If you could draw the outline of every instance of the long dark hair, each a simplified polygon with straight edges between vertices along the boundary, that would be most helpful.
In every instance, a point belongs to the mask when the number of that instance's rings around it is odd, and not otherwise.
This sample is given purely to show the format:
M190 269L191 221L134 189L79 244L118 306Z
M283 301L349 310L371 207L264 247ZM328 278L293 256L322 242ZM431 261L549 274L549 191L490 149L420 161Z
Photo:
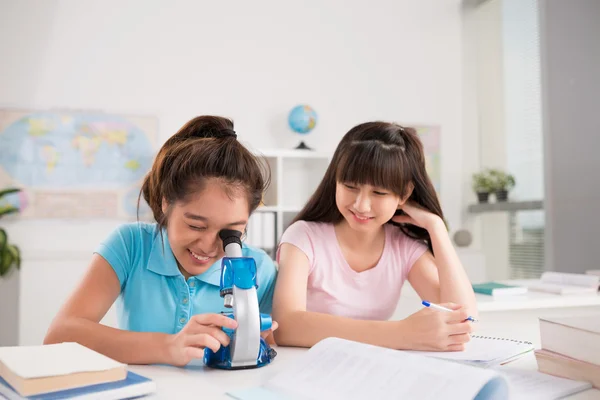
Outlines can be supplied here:
M353 128L343 137L336 150L324 177L316 190L307 203L294 220L334 223L340 222L343 218L336 204L336 183L368 184L388 190L402 198L406 198L411 184L415 186L408 200L443 219L443 213L434 187L426 171L423 147L415 129L401 126L397 124L377 121L360 124ZM398 224L391 222L396 225L409 237L426 242L432 252L430 236L425 229L409 224Z
M243 190L247 197L250 214L259 206L264 191L270 183L270 171L266 162L262 162L238 141L232 120L216 116L199 116L189 121L175 134L166 141L158 152L151 169L145 178L140 193L152 211L154 218L161 228L166 227L168 215L163 213L162 208L163 198L170 205L179 201L184 201L192 194L203 189L206 179L213 178L221 180L226 191Z

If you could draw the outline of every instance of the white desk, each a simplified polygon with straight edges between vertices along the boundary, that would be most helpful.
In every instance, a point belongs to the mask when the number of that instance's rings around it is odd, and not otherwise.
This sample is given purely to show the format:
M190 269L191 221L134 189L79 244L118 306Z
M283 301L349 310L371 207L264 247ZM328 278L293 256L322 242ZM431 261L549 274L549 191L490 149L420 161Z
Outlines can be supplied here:
M200 366L181 368L162 366L135 366L130 368L134 371L154 379L157 383L158 391L154 398L161 399L185 399L190 398L223 399L232 399L225 394L229 390L242 389L257 386L281 369L294 362L294 359L303 354L307 349L276 347L278 354L271 365L258 369L235 371L224 371L211 369ZM477 334L492 336L507 337L532 341L535 347L539 349L539 330L537 316L537 311L522 312L515 316L513 312L491 313L479 324ZM531 353L507 366L529 370L537 370L537 365L534 354ZM591 389L573 396L569 399L579 400L600 399L600 390ZM600 307L591 308L570 308L569 313L588 313L592 311L600 311Z
M481 294L476 294L476 297L479 313L483 313L501 311L512 311L567 308L600 306L600 294L594 294L560 295L548 293L529 291L528 293L521 295L497 297ZM421 301L419 297L408 281L403 287L401 297L397 308L392 318L395 319L402 319L422 308Z

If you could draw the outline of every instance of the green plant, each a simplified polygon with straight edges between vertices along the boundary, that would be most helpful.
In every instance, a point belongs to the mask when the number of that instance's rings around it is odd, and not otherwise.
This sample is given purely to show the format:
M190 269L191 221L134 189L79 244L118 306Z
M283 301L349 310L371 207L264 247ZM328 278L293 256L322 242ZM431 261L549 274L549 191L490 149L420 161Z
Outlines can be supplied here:
M473 174L472 179L472 186L473 190L477 193L488 193L494 191L493 181L489 175L487 171L477 173Z
M514 176L503 171L496 169L489 169L489 175L492 181L493 191L508 191L512 189L515 185L515 181Z
M20 268L21 258L20 251L17 246L8 243L8 237L6 231L0 227L0 277L7 275L14 265L18 269ZM9 214L18 212L19 209L9 204L2 204L1 200L5 196L10 194L19 192L21 189L12 188L0 190L0 218Z

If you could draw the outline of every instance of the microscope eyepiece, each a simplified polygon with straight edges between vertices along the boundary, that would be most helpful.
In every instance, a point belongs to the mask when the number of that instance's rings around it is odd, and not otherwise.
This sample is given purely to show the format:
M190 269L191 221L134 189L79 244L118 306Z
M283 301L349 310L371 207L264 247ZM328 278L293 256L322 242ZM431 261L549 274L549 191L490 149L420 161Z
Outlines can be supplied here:
M228 229L224 229L220 231L219 232L219 236L223 243L223 249L225 250L226 246L233 243L237 243L241 248L242 244L241 240L242 232L235 230Z

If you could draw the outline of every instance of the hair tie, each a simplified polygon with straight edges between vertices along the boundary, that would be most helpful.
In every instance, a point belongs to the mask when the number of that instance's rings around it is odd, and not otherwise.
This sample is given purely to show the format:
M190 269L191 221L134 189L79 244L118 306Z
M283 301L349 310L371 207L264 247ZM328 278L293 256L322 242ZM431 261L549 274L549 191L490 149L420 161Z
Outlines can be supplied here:
M229 136L230 137L237 138L237 136L236 132L232 129L231 129L225 128L227 129L223 129L220 131L224 136L225 137Z

